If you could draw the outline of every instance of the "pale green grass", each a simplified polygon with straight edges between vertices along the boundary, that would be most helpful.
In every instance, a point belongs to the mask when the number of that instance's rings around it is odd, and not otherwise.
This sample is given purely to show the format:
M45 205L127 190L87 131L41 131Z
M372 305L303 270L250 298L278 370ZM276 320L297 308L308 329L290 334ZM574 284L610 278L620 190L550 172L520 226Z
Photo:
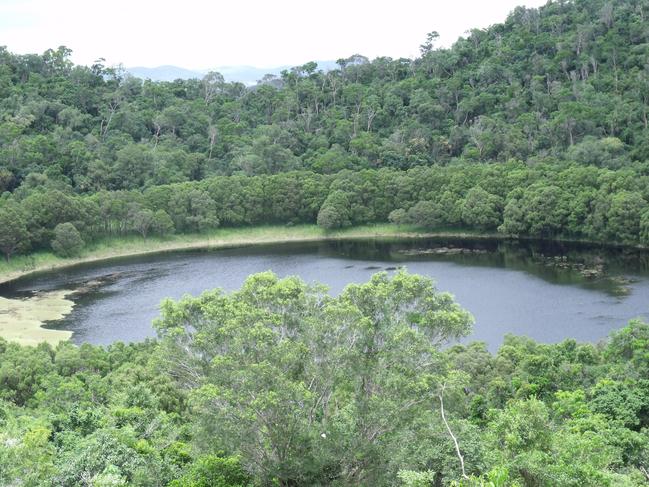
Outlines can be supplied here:
M72 332L63 330L54 330L42 328L42 324L46 321L61 319L72 311L74 302L66 298L70 291L62 290L41 293L25 299L7 299L0 296L0 337L10 341L14 341L24 345L36 345L42 342L47 342L53 345L71 338Z
M387 224L354 227L330 231L326 231L314 225L278 226L267 226L218 229L200 234L174 235L163 238L150 237L147 241L135 235L107 238L89 243L78 257L70 258L59 257L48 251L40 251L25 255L14 256L9 263L2 261L0 265L0 283L14 279L36 271L50 270L86 262L90 262L124 256L188 249L217 248L273 243L325 240L330 239L361 238L400 236L417 236L425 234L412 227Z

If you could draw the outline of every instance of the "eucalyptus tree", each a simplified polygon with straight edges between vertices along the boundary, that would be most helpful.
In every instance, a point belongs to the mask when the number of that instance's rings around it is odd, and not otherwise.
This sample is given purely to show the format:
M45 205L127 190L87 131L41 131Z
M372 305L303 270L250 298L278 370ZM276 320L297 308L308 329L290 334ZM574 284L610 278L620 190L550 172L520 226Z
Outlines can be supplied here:
M155 325L162 340L167 370L183 387L189 389L198 419L200 446L207 449L216 437L227 450L240 453L245 467L264 483L276 482L280 485L313 484L327 478L345 483L385 485L398 467L387 461L407 435L426 425L448 373L440 346L469 332L472 316L457 305L449 294L438 292L429 279L401 272L390 278L386 273L376 274L368 283L348 286L338 297L331 297L321 285L310 286L295 277L281 279L269 272L250 276L240 290L228 295L219 290L176 302L168 300L162 304L162 317Z

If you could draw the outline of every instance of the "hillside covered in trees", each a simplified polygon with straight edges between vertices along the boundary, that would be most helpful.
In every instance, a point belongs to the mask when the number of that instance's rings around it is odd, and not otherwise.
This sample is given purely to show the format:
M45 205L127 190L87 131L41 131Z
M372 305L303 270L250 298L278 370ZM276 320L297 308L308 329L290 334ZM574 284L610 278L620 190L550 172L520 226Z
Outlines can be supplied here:
M4 190L0 221L14 232L1 243L5 254L51 247L57 225L71 223L58 231L78 243L117 232L111 221L119 221L118 233L185 233L223 225L310 222L331 228L360 223L394 221L432 228L453 226L548 238L559 236L645 245L649 234L648 187L649 28L646 19L649 6L644 1L554 1L539 9L516 8L504 23L473 32L447 49L435 49L436 33L429 34L418 59L368 59L358 55L339 60L337 69L322 72L314 62L262 79L255 88L227 82L216 72L201 79L170 82L141 81L98 62L89 68L69 62L70 51L63 47L38 55L16 55L0 50L0 190ZM33 214L45 205L52 214Z
M300 168L326 174L345 169L394 167L403 169L419 165L446 164L458 158L475 162L518 160L533 163L563 159L615 169L649 157L649 75L646 64L649 51L648 4L639 0L615 1L593 0L551 3L540 9L517 8L503 24L472 32L448 49L434 49L435 35L431 33L418 59L367 59L359 55L339 60L339 69L322 72L314 62L285 71L281 77L266 77L253 89L223 81L218 72L201 79L170 82L145 82L98 63L90 67L71 65L66 47L36 55L13 55L5 50L0 52L1 143L3 161L2 188L11 190L23 184L43 184L36 174L84 193L104 189L131 189L200 179L214 174L271 174Z

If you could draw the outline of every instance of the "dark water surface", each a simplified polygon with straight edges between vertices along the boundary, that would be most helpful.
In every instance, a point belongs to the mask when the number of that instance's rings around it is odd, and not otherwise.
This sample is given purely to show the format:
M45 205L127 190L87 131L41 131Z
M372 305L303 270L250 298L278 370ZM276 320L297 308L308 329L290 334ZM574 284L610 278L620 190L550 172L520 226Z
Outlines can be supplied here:
M138 341L155 335L150 323L158 314L158 305L164 297L178 298L187 293L194 295L215 287L231 290L238 288L249 274L269 270L281 276L298 275L307 282L321 282L329 285L332 293L339 293L346 284L363 282L380 269L392 272L401 265L410 272L429 276L437 282L438 289L451 292L462 306L472 312L476 320L474 331L469 339L486 341L492 351L498 348L505 334L525 335L543 342L557 342L567 338L596 342L635 317L649 318L649 257L646 253L617 249L542 243L428 239L424 240L363 240L273 245L199 252L179 252L145 257L127 258L40 274L0 286L0 295L7 297L27 295L36 291L79 287L91 280L113 275L104 285L77 297L75 310L64 319L48 326L74 331L72 339L75 343L107 344L117 341Z

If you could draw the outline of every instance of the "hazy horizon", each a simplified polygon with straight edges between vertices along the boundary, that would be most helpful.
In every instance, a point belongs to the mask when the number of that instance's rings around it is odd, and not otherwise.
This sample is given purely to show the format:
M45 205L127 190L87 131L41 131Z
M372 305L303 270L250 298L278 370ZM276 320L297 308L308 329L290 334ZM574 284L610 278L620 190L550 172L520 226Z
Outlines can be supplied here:
M382 56L414 58L429 32L435 30L440 33L439 46L449 46L469 29L482 28L503 21L516 6L536 7L545 4L546 0L501 0L490 2L459 0L449 4L416 0L405 0L398 4L400 15L396 16L394 3L377 2L370 5L333 0L314 14L311 7L301 2L286 0L273 3L252 0L243 5L202 4L199 0L185 0L182 10L169 1L155 2L131 2L116 0L109 5L98 1L64 0L55 3L44 0L2 0L0 4L0 45L17 54L38 53L63 45L73 50L72 59L75 63L88 65L103 57L107 64L149 68L168 65L199 71L221 66L249 66L262 69L280 66L295 66L311 61L335 60L359 53L371 59Z

